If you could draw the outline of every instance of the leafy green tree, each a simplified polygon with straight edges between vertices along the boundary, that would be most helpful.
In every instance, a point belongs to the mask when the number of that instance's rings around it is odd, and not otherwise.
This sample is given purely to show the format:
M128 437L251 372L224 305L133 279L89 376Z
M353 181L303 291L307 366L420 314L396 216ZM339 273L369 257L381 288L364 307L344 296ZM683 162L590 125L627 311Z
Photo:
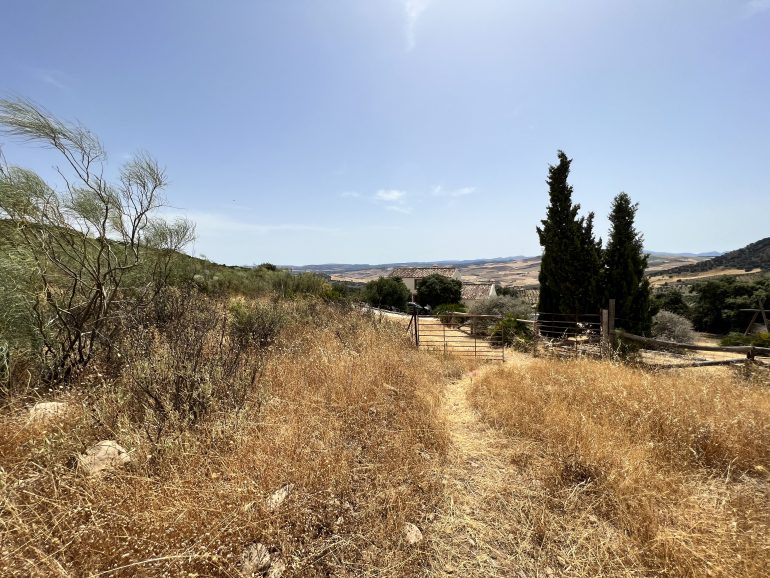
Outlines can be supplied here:
M661 311L667 311L689 319L691 315L690 305L686 301L682 292L672 289L657 293L652 296L651 305L652 314L654 315Z
M634 228L634 221L639 204L632 204L630 197L622 191L613 201L610 216L610 233L603 260L604 268L603 286L605 299L616 299L616 325L636 334L649 334L652 321L650 307L650 291L649 280L643 275L647 266L648 257L643 251L643 235Z
M579 205L571 203L573 190L568 180L572 160L562 151L558 151L559 164L549 167L548 183L550 200L546 216L537 231L543 252L539 277L540 287L538 311L548 314L567 314L596 313L600 307L599 292L599 280L601 241L594 238L592 213L585 218L578 218Z
M428 305L432 307L443 304L447 304L458 303L461 299L461 289L463 284L458 280L435 273L424 278L418 282L417 289L417 300L422 305Z
M410 296L409 290L399 277L380 277L379 279L368 282L364 289L364 298L367 303L373 306L384 308L392 307L401 310L405 309Z
M751 318L752 313L739 310L756 308L761 299L766 299L770 292L770 277L761 278L752 281L739 279L731 276L710 280L698 284L693 288L697 296L696 301L691 310L692 320L696 330L723 334L732 330L743 332ZM768 308L768 302L765 300L765 307Z

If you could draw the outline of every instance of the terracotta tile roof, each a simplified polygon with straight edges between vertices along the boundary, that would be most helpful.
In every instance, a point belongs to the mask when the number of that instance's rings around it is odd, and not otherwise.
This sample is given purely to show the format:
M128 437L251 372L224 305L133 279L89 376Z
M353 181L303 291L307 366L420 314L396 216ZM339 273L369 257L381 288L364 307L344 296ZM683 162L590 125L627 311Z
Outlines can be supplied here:
M491 290L494 285L493 283L463 283L461 298L463 300L474 300L483 299L489 297Z
M457 268L445 267L398 267L393 269L389 275L390 277L411 278L420 279L434 274L438 274L449 277L453 277L457 272Z

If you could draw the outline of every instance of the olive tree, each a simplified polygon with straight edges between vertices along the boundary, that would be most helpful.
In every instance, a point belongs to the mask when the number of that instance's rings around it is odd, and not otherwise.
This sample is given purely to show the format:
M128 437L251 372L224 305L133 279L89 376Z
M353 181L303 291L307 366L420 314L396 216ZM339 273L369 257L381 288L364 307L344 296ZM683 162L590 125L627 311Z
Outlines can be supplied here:
M376 307L391 307L401 310L405 309L410 296L410 292L399 277L380 277L376 280L369 281L364 288L364 298L367 303Z
M23 100L0 100L0 132L6 136L53 149L62 163L55 168L60 178L55 185L47 182L31 169L10 165L0 156L0 217L11 225L9 245L18 253L17 264L29 263L27 270L33 281L28 295L18 302L28 302L29 319L40 342L39 352L47 382L60 382L87 364L98 347L110 341L121 301L130 295L136 305L150 300L164 282L171 256L191 242L194 236L194 225L183 219L170 222L157 216L157 210L165 204L162 192L167 183L165 172L153 158L143 153L136 155L121 167L114 182L106 178L107 156L100 140L82 125L63 122L33 103Z
M461 299L461 291L462 285L461 281L435 273L418 281L417 288L417 299L420 304L434 307L443 304L450 304L459 303Z

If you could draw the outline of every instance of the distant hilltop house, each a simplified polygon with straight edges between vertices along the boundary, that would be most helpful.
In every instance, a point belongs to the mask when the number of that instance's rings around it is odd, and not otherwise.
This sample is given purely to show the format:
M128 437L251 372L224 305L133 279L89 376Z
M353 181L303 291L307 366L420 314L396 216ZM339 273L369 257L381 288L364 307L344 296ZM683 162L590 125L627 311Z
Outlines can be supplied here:
M449 278L460 279L459 271L455 268L447 267L396 267L390 272L389 277L399 277L409 290L412 296L416 295L417 287L417 281L434 274L438 274Z
M467 304L497 296L495 285L493 282L484 282L480 283L463 283L461 297L461 301Z

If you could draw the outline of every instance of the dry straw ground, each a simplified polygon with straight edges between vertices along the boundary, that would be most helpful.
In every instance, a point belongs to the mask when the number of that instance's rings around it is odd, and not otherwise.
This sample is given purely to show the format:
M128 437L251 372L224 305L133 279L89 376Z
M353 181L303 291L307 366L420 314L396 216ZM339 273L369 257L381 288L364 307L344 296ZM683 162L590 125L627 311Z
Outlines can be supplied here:
M7 400L0 414L0 576L242 576L241 554L255 544L264 544L272 558L286 565L284 576L512 576L516 578L614 576L766 576L770 561L770 387L765 374L739 376L725 369L651 373L611 363L533 359L523 354L506 355L507 363L475 367L412 348L400 323L309 303L223 304L202 299L168 317L178 321L155 326L118 345L122 361L97 365L74 387L53 397L69 404L72 412L45 424L29 421L27 392ZM133 457L128 467L95 478L76 469L74 457L100 439L116 439ZM229 353L245 333L232 330L238 311L250 312L277 331L274 342L267 333L251 333L242 357ZM425 540L409 545L403 528L408 521L421 528ZM284 503L271 508L269 496L289 486ZM153 399L160 391L175 391L175 396Z
M495 527L496 535L505 537L506 568L499 575L544 576L766 576L770 563L770 482L770 392L766 375L754 380L720 371L689 370L675 373L648 373L615 364L587 361L536 360L528 364L515 364L488 372L470 386L471 401L486 422L507 435L506 455L517 474L501 480L501 486L489 497L505 530Z
M79 387L57 397L78 410L43 426L30 423L21 402L8 404L0 417L0 576L240 576L240 556L249 545L260 543L287 565L286 576L408 576L420 573L429 559L425 543L410 545L404 541L403 524L410 521L424 528L442 493L434 463L443 459L448 442L446 427L438 412L441 386L461 373L459 366L413 351L405 340L403 328L359 315L340 314L320 306L309 313L286 312L291 319L273 347L240 411L220 411L216 405L192 426L166 426L166 433L157 436L157 415L132 407L128 377L142 371L125 369L115 377L87 376ZM100 439L115 439L132 453L130 467L93 480L74 469L73 456ZM174 347L156 335L150 368L163 375ZM281 507L271 511L266 498L289 483L293 489ZM208 333L202 362L214 355L219 335Z

